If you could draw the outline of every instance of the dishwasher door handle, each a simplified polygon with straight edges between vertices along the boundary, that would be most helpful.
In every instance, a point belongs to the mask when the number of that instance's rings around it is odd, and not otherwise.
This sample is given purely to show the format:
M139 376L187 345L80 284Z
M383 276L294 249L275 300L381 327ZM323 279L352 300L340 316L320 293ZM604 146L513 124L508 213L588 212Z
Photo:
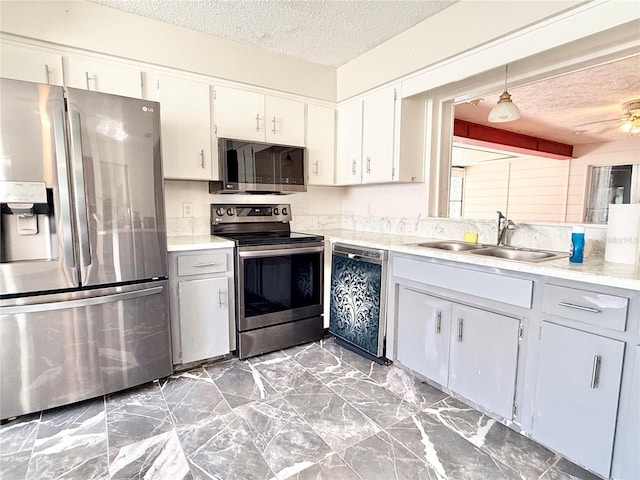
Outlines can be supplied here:
M356 261L371 263L380 265L384 263L384 259L366 256L367 255L361 255L353 253L346 252L338 250L333 250L332 255L347 258Z

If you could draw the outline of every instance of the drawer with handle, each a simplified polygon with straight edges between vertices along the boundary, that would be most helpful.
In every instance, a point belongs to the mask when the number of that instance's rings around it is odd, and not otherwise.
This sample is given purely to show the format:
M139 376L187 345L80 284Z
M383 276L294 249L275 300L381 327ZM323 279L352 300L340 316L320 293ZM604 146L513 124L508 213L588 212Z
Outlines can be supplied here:
M550 314L597 326L625 332L629 299L625 297L603 294L596 291L583 290L547 284L544 288L543 303L543 313Z
M179 255L177 259L178 265L177 271L179 276L181 276L214 273L227 271L227 255L224 253L202 253L204 254L190 255Z

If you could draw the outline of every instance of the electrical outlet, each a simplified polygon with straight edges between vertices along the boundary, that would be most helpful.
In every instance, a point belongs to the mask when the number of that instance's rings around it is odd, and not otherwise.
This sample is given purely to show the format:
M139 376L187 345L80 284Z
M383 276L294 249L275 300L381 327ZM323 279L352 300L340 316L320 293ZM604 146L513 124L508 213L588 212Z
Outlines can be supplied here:
M193 217L193 206L192 202L183 202L182 205L183 213L183 217Z

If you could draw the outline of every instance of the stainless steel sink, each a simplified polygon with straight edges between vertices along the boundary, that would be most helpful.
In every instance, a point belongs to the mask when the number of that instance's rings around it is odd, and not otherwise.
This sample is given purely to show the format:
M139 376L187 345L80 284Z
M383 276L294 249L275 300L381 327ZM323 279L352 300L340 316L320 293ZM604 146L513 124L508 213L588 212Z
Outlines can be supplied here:
M486 246L478 244L467 243L453 240L449 241L436 241L423 243L419 243L418 246L461 252L459 251L469 251L473 250L482 249L486 247Z
M494 247L488 247L475 250L470 252L471 254L481 255L505 259L534 263L565 257L569 255L562 252L556 252L541 250L525 249L503 246L498 246Z

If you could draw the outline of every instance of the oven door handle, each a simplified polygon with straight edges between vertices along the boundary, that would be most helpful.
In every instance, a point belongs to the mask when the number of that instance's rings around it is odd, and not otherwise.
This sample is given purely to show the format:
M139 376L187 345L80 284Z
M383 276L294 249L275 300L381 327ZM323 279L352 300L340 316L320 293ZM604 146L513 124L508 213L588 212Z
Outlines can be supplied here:
M324 251L324 246L304 247L292 247L294 246L286 248L254 250L244 251L238 248L238 256L241 258L255 258L262 257L283 256L312 253L320 253Z

